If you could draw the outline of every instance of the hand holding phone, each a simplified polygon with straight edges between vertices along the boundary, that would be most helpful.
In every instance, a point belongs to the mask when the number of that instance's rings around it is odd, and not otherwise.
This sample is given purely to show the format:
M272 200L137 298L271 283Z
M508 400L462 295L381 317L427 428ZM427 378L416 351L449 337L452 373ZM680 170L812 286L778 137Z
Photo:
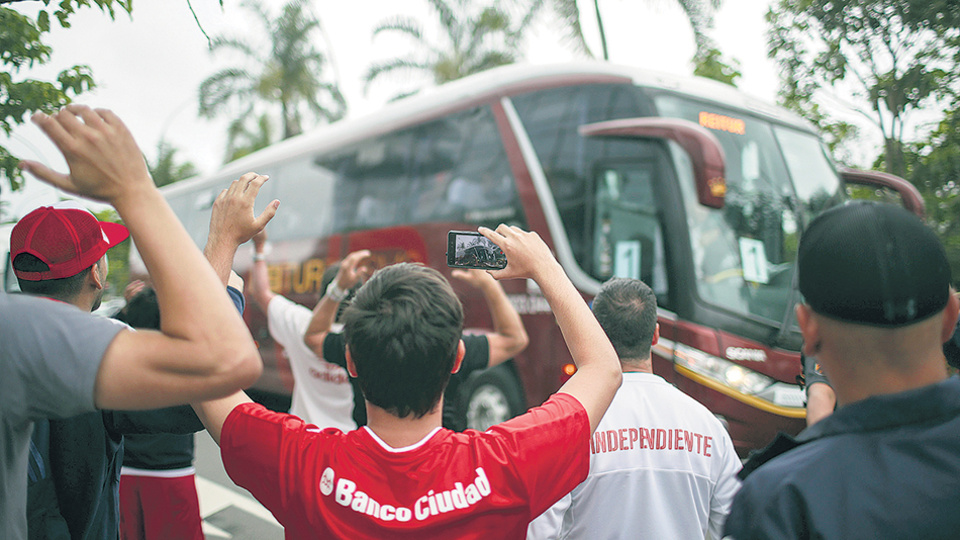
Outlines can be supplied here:
M455 268L472 268L488 270L499 270L505 268L507 264L506 256L498 246L478 232L470 231L449 231L447 246L447 266Z

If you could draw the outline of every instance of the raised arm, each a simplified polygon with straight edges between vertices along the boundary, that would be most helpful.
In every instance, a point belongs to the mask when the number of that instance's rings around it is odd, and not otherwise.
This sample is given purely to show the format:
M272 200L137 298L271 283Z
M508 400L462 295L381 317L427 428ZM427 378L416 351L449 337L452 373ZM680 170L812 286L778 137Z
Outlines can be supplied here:
M313 310L313 315L303 338L305 345L311 349L318 357L323 357L323 342L335 320L340 303L354 286L370 275L370 268L366 263L372 254L367 250L360 250L351 253L342 260L336 276Z
M486 335L489 345L488 367L495 366L513 357L525 349L530 342L520 315L510 302L501 284L485 271L476 269L461 270L457 268L450 273L453 277L461 280L480 290L483 294L490 311L495 332Z
M250 273L249 290L253 300L260 308L266 314L270 301L277 295L270 289L268 268L265 258L267 245L267 234L265 229L253 237L254 249L254 255L253 262Z
M526 232L516 227L501 225L494 231L481 226L478 231L498 245L505 253L508 261L507 268L490 272L495 279L522 278L532 278L539 286L543 295L548 302L555 316L567 346L578 369L559 391L572 395L583 405L588 415L592 432L596 427L609 406L622 380L620 362L612 345L587 305L539 235L534 232Z
M240 279L231 269L236 252L239 246L261 232L267 224L274 216L279 206L279 200L273 200L259 216L253 213L254 204L260 188L269 177L248 172L220 193L213 206L207 245L204 251L212 267L217 271L226 286L228 274L231 279ZM213 438L219 443L222 426L228 414L238 405L252 401L238 386L235 393L222 398L192 404L197 415Z
M152 182L140 150L123 122L110 111L77 105L70 105L55 115L35 114L33 120L64 154L70 174L58 173L37 162L24 161L22 168L49 184L66 191L112 204L130 230L156 289L163 321L161 332L122 331L111 341L101 361L95 384L95 404L101 408L124 409L156 408L224 395L240 387L251 384L259 377L262 365L253 339L223 290L221 282Z

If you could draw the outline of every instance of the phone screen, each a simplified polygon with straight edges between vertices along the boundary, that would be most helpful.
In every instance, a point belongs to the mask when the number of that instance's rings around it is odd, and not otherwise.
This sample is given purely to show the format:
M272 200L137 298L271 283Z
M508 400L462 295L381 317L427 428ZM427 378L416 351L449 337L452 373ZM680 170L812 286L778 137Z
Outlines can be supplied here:
M493 270L505 268L507 263L506 256L498 246L478 232L464 231L448 231L447 262L448 267L465 268L472 268Z

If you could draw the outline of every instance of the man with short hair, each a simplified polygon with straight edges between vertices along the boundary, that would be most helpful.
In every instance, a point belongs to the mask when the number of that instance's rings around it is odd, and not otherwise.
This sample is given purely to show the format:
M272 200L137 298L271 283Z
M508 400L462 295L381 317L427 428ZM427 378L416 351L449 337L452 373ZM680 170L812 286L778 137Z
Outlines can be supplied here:
M59 189L112 204L132 234L157 290L164 321L162 332L133 332L67 304L46 299L0 293L0 483L5 489L0 501L0 538L15 540L27 538L26 501L29 442L35 419L63 418L101 408L147 409L212 398L255 382L263 367L251 336L225 293L220 282L152 182L138 146L121 120L110 111L73 104L53 115L35 113L33 120L62 152L71 172L60 174L37 162L21 162L21 168ZM46 260L47 269L23 270L29 272L60 271L59 260ZM99 280L99 262L90 261L91 279ZM73 275L88 270L78 267Z
M355 406L354 391L345 367L335 364L316 354L303 341L313 315L310 309L272 291L266 259L267 234L263 231L254 237L254 259L248 282L248 294L266 315L268 332L275 343L283 348L283 353L289 363L294 383L291 398L290 413L320 427L335 427L347 432L357 426L352 416ZM349 254L343 261L325 271L322 286L323 294L314 311L330 310L329 319L332 324L339 300L364 276L361 264L369 255L369 251L363 250ZM331 291L335 292L336 301L331 298Z
M795 308L804 343L804 354L817 357L836 393L838 409L792 439L782 437L743 469L746 477L725 525L725 537L738 540L775 538L874 539L922 538L928 540L956 538L960 523L956 505L960 492L960 378L948 377L942 345L954 332L960 302L951 292L951 272L942 244L916 216L895 205L857 201L828 210L812 221L800 239L797 263L800 292L806 301Z
M497 278L533 278L552 307L579 371L541 407L483 432L456 433L441 427L443 390L452 372L459 368L464 352L461 336L463 309L448 282L435 270L409 263L382 268L361 288L344 314L348 371L359 379L367 404L368 425L346 434L336 429L319 430L290 415L272 412L250 401L241 391L232 397L196 404L197 412L220 447L225 467L234 482L250 491L279 519L289 538L524 538L529 522L586 477L590 436L620 385L621 374L614 349L579 294L538 234L502 225L495 231L480 227L480 232L503 249L509 262L506 268L492 273Z
M615 538L627 533L636 538L688 539L720 538L723 523L739 484L736 474L740 469L740 462L728 433L719 420L704 406L652 372L651 347L659 341L656 296L646 284L636 279L614 278L605 283L593 301L593 312L619 355L624 381L594 435L590 448L590 473L584 482L530 524L528 539L575 539Z

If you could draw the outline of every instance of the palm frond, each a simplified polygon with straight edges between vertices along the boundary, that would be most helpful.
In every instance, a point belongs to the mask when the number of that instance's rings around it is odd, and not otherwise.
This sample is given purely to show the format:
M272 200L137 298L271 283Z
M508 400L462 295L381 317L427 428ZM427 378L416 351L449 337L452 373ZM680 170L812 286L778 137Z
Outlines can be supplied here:
M582 31L580 11L576 0L553 0L553 4L555 13L559 19L564 30L563 40L568 43L578 52L582 52L592 57L594 56L586 42L585 38Z
M256 80L245 70L238 68L228 68L218 72L201 82L199 90L199 114L204 117L211 118L216 115L227 102L234 98L244 101L254 92Z
M397 16L384 20L377 24L373 31L373 38L383 32L396 32L408 35L416 41L421 42L424 40L422 27L416 19L400 16Z

